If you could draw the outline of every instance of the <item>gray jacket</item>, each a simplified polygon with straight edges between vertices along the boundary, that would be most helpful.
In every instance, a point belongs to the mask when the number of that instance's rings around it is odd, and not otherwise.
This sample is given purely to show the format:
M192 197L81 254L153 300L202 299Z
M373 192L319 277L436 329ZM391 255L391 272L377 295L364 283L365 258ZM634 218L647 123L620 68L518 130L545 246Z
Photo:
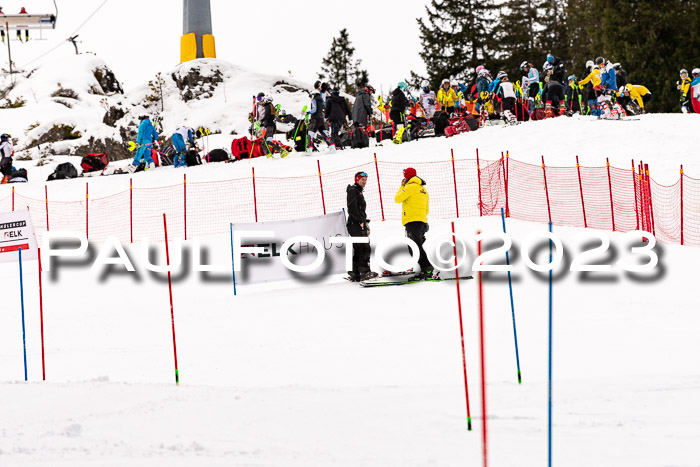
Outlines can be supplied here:
M354 104L352 110L352 117L353 121L362 125L367 125L367 117L372 115L372 106L371 97L366 90L362 90L357 96Z
M12 157L13 152L13 148L10 142L8 141L0 143L0 165L5 162L6 159L11 159Z

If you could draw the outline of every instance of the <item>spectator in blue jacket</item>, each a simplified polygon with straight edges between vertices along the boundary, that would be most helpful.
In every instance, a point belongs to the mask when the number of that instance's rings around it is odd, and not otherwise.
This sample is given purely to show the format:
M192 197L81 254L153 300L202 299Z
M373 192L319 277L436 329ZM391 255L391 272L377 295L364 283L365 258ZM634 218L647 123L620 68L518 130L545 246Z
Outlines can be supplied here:
M138 132L137 141L138 148L134 159L132 163L133 171L138 168L143 160L145 163L145 170L155 168L151 153L154 144L157 140L159 136L154 127L148 115L140 116L141 123L140 121Z

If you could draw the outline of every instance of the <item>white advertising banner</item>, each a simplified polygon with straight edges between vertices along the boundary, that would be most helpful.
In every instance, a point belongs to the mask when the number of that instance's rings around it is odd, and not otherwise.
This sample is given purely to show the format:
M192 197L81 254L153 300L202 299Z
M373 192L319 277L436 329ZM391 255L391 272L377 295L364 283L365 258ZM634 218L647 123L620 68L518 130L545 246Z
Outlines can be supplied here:
M16 262L19 258L19 250L21 247L23 260L30 260L38 258L38 249L34 230L30 215L28 210L21 210L13 212L0 213L0 262Z
M240 243L242 247L254 247L263 249L258 253L243 253L233 259L236 264L236 283L247 284L297 279L306 281L318 280L333 274L345 273L345 246L341 244L331 244L329 238L334 237L348 237L345 215L342 211L326 215L295 220L233 224L233 235L241 238ZM308 266L322 258L319 266L310 272L296 272L289 269L282 261L281 254L286 254L287 259L294 265ZM282 252L282 244L289 240L299 236L311 238L307 240L301 239L290 244L286 252ZM272 237L258 237L254 232L269 231L274 233ZM310 240L314 238L323 249L323 252L319 252ZM250 236L245 234L251 232Z

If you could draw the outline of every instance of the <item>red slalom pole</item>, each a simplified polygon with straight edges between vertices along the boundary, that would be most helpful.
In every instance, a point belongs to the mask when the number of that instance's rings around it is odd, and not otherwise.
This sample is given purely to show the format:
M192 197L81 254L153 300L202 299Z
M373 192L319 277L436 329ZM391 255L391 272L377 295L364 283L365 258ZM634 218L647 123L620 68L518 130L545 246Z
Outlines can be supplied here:
M88 183L86 181L86 238L90 239L89 238L89 211L88 207L89 199L88 187Z
M482 416L483 415L482 433L483 453L483 465L486 467L488 463L487 450L487 421L486 398L486 393L485 358L484 318L483 309L483 290L482 271L478 271L478 294L479 316L480 338L481 382ZM479 257L482 253L482 242L478 240L477 245ZM476 235L480 234L479 230Z
M614 232L616 231L615 224L614 208L613 199L612 187L611 183L610 166L609 160L610 159L606 158L606 163L608 180L609 184L609 191L611 208L612 230Z
M177 360L176 339L175 331L174 314L173 300L171 278L171 274L170 270L168 238L167 228L166 213L163 214L164 226L165 239L166 253L166 263L168 267L168 273L167 271L168 279L169 292L170 304L171 318L173 341L174 359L175 367L175 376L176 384L179 385L179 373Z
M577 154L576 157L576 165L578 176L578 180L579 184L581 201L583 217L584 224L584 228L587 228L587 222L584 198L582 187L582 183L580 170L579 159ZM636 203L636 198L635 201Z
M632 166L633 184L634 192L635 206L636 222L637 230L639 230L639 212L638 199L637 180L634 162L634 159L632 159Z
M385 217L384 212L382 196L380 179L378 170L378 166L376 153L374 153L374 158L375 168L377 179L379 194L380 205L382 217L382 221L385 221Z
M683 166L681 163L680 170L680 244L684 246L684 214L683 191Z
M480 168L479 153L478 149L477 147L476 152L477 171L478 179L478 185L479 201L479 205L480 217L483 216L483 203L482 199L481 180Z
M42 371L42 380L46 381L45 380L45 365L44 342L44 337L43 314L43 299L42 276L41 249L38 247L38 256L39 278L39 288L40 310L40 318L41 340Z
M460 329L463 364L463 371L465 387L465 392L467 412L467 416L468 430L471 431L471 417L468 390L468 384L466 362L466 356L464 340L463 325L460 288L458 265L458 261L456 245L456 238L454 221L452 223L452 233L455 240L454 245L456 284L458 305Z
M552 221L550 202L548 191L547 181L546 174L546 170L545 165L544 158L542 155L542 167L544 180L544 184L546 196L548 213L549 222L551 223Z

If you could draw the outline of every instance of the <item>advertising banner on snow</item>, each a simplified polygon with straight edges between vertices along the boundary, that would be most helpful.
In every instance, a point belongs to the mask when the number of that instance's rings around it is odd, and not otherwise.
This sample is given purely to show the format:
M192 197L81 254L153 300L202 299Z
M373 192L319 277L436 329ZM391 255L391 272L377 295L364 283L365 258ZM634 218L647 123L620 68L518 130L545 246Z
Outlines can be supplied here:
M345 215L342 211L326 215L295 220L233 224L233 235L240 237L240 246L260 248L259 253L243 253L234 258L236 265L236 283L248 284L304 278L313 279L345 272L345 246L338 244L331 244L329 238L348 236ZM282 254L293 264L301 266L309 265L320 257L317 246L323 247L323 261L320 267L309 273L293 272L282 261ZM281 245L291 239L302 236L306 238L291 243L284 253ZM275 234L271 237L259 237L255 232L271 231ZM310 241L315 238L317 245Z
M38 249L34 230L30 215L28 211L21 210L13 212L0 213L0 262L11 262L18 261L19 255L19 250L21 247L23 260L32 259L37 259L38 255Z

